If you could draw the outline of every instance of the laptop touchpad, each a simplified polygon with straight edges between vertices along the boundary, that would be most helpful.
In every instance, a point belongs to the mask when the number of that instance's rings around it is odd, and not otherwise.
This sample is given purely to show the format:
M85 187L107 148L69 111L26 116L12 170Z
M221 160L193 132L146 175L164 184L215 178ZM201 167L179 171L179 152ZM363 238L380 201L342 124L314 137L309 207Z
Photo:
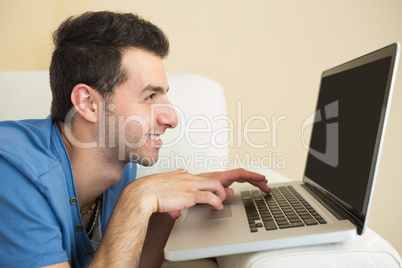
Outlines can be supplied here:
M189 209L186 217L185 222L192 222L217 219L224 218L232 217L231 206L230 202L227 201L223 202L223 203L224 207L222 210L216 211L208 204L198 204L190 208Z

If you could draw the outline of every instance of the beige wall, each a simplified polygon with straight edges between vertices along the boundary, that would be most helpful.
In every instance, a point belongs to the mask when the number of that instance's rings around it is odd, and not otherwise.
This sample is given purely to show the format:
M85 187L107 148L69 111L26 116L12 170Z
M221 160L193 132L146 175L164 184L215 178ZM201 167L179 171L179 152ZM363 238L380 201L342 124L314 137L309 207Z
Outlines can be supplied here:
M269 147L265 149L252 148L243 137L238 141L237 130L234 136L235 143L230 152L233 161L237 155L243 158L245 154L261 158L272 152L271 164L274 169L294 179L301 179L307 152L302 145L301 130L302 123L314 109L321 71L396 41L402 41L402 2L398 0L371 1L367 0L312 1L212 0L153 0L149 1L119 0L54 1L48 0L25 1L21 0L1 0L0 5L0 70L39 70L49 68L51 48L51 33L65 17L85 11L106 9L137 12L158 25L168 34L171 44L171 53L166 62L167 72L193 72L213 78L223 85L226 91L228 111L236 127L243 127L249 117L261 115L271 123L271 133L249 133L249 143L262 144L269 140ZM402 188L402 138L401 116L402 112L402 68L400 68L395 90L372 209L369 226L388 240L402 253L402 233L400 229L402 214L398 213L402 198L400 192ZM249 126L253 128L265 128L262 120L254 120ZM274 119L282 116L287 118L276 124L276 137L272 134ZM390 216L384 207L392 202L395 204ZM243 118L237 121L239 112Z

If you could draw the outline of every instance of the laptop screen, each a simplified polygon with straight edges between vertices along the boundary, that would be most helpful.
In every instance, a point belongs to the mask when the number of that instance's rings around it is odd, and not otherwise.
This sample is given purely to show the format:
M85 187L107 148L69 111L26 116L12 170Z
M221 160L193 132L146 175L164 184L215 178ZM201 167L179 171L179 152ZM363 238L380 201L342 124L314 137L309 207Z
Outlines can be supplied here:
M346 67L324 72L321 82L320 91L315 115L305 173L306 182L311 182L326 193L333 197L363 222L366 215L374 174L374 168L377 161L377 157L391 81L392 69L394 58L389 55L356 65L346 63Z

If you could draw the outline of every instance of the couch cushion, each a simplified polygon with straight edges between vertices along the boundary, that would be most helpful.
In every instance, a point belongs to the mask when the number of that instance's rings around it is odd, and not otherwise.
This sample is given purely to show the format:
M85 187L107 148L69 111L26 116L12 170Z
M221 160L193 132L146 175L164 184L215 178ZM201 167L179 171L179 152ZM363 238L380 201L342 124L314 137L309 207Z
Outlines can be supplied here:
M50 114L51 98L51 94L48 71L22 71L20 72L0 72L0 87L1 91L0 108L0 120L14 120L38 118L44 118Z
M173 262L165 261L161 267L162 268L218 268L217 264L215 259L211 258L212 259L202 259L189 261Z
M220 268L274 268L291 267L306 268L319 267L334 268L339 267L346 268L365 267L363 268L378 267L396 268L402 265L400 257L394 248L371 229L367 229L364 235L358 237L352 240L340 243L301 247L267 251L219 257L217 260Z

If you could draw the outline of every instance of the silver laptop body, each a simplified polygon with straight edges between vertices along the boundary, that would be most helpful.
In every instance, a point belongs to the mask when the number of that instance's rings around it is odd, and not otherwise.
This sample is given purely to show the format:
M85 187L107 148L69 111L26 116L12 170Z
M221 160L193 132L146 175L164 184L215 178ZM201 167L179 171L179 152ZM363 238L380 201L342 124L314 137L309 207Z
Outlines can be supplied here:
M272 194L267 195L250 185L236 185L234 198L224 203L224 210L214 212L209 205L201 204L188 209L184 209L175 224L165 247L165 258L172 261L188 260L280 248L345 241L363 233L367 223L384 134L399 56L400 45L396 43L323 72L321 82L316 111L305 123L313 126L303 181L274 184L269 185L274 189ZM280 214L293 215L293 219L284 219ZM290 208L284 206L292 203L295 207ZM284 195L290 196L288 200L283 200ZM263 208L269 204L274 208ZM255 210L252 205L258 205Z

